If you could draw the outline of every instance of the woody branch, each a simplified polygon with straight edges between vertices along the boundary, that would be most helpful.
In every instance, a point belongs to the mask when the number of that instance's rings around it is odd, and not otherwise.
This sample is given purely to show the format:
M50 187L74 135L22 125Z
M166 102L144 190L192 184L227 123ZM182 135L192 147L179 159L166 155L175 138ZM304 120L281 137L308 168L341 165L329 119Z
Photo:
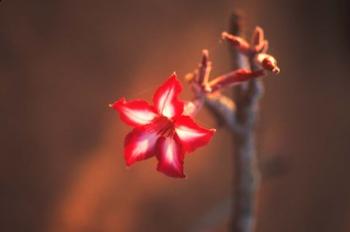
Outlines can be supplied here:
M264 33L262 28L256 27L252 36L251 44L239 36L241 30L239 17L236 15L232 17L231 34L226 32L222 32L222 39L226 40L234 49L231 53L233 58L233 71L210 80L210 72L212 68L208 50L203 50L201 62L196 70L186 76L186 80L188 81L195 96L194 100L186 104L186 112L191 115L196 114L204 105L208 108L216 118L219 125L226 125L229 129L233 137L234 152L233 157L234 162L233 187L234 190L233 195L231 231L238 232L249 232L253 230L255 220L254 219L255 192L258 186L259 172L256 163L255 134L254 129L258 108L259 100L263 92L263 86L259 77L265 76L267 71L277 75L280 70L274 57L266 53L268 49L268 42L264 37ZM223 88L234 87L234 98L227 97L220 92Z

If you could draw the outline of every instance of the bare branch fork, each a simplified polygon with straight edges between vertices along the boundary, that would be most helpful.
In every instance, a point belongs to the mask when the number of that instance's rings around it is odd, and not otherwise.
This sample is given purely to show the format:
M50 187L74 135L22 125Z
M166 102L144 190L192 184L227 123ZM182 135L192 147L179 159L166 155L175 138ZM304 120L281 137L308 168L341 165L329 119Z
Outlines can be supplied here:
M230 227L230 231L239 232L249 232L253 231L254 221L255 192L257 187L260 173L256 164L255 136L254 129L258 107L259 100L263 92L263 86L260 77L266 76L266 72L279 73L279 69L275 58L267 53L268 47L268 41L265 39L263 29L259 27L255 28L250 43L243 38L239 36L241 30L240 21L240 17L233 15L231 23L231 34L226 32L222 32L222 39L226 41L231 45L230 49L234 62L233 67L233 71L210 80L210 74L212 67L209 58L209 52L203 49L202 58L198 68L194 72L187 74L185 78L190 85L195 97L193 101L186 103L185 112L190 115L194 115L205 105L214 115L220 125L225 125L229 128L233 138L234 149L233 158L234 161L233 188L232 218ZM234 98L227 97L221 93L222 89L235 86Z

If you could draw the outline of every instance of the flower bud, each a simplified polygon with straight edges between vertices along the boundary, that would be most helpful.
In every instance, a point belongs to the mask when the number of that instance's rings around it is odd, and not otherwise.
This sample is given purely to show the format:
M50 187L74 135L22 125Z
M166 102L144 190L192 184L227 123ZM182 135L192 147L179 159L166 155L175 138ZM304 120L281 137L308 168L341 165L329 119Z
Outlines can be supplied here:
M263 53L259 53L261 54L257 54L255 58L255 62L264 69L273 72L274 74L278 74L280 71L279 67L277 66L277 62L275 58L273 56Z
M224 39L228 41L236 48L241 52L247 55L251 53L250 45L247 41L242 38L241 37L232 35L226 32L223 32L222 35L222 39Z

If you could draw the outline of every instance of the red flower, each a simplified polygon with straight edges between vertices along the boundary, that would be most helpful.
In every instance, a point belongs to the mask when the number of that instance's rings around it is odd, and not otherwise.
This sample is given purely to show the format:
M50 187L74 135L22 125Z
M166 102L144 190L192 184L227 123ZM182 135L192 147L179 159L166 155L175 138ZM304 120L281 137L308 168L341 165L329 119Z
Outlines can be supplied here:
M205 145L209 142L216 129L207 129L199 127L192 119L191 117L183 114L184 103L177 98L182 89L181 83L177 79L174 73L165 83L158 88L153 97L154 106L149 105L146 101L138 100L127 101L123 98L115 102L112 107L119 112L120 118L126 123L135 128L125 137L125 148L124 152L126 164L128 167L137 161L144 160L153 156L156 156L158 160L157 170L171 177L185 177L183 170L184 156L185 153L194 151L198 147Z

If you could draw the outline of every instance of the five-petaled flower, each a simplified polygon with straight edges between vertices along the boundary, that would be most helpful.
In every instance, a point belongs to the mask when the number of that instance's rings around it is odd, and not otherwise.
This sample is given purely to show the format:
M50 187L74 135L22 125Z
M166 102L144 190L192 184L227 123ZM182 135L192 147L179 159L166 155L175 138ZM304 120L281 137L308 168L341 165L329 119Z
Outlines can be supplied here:
M156 156L158 160L157 170L169 176L182 178L185 177L183 169L184 157L185 153L194 151L195 149L208 143L214 134L215 129L206 129L197 125L190 116L184 114L184 103L177 98L182 89L181 83L176 79L176 75L172 74L168 80L157 89L153 97L154 106L149 105L145 100L136 100L126 101L124 97L111 105L114 109L118 111L121 119L126 123L135 128L125 137L124 154L127 167L138 161L143 160L151 157Z

